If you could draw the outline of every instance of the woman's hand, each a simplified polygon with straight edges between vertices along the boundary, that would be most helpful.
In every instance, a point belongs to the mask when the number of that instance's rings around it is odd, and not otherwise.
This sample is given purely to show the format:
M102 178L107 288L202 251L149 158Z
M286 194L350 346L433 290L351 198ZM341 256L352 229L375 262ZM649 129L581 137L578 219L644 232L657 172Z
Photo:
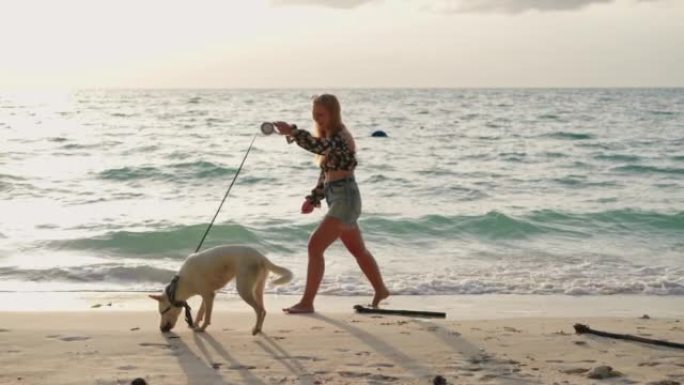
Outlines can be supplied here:
M289 124L285 122L279 121L278 122L274 122L274 124L279 134L284 135L291 135L293 130L293 127Z
M302 205L301 209L301 213L303 214L307 214L311 213L314 209L314 207L315 207L313 203L307 199L306 199Z

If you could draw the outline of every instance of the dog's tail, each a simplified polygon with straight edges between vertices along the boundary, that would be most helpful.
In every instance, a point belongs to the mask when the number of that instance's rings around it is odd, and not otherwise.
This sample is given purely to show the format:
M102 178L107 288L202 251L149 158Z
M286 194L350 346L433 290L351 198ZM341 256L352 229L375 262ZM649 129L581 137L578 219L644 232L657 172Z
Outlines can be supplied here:
M283 267L274 264L266 258L266 266L268 270L278 275L280 277L271 282L275 285L280 285L285 284L292 280L294 274L289 270Z

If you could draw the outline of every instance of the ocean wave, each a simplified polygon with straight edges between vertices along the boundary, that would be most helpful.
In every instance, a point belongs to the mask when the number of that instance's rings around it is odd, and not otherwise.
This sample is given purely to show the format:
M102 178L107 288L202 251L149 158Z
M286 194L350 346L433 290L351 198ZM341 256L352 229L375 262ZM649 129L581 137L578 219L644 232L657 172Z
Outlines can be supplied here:
M670 230L676 232L684 230L684 211L675 213L668 214L645 211L639 211L631 209L623 209L621 210L612 210L590 213L577 214L573 213L564 213L551 210L545 210L537 211L526 217L530 221L534 223L544 223L555 224L561 226L571 226L578 229L584 228L587 232L599 229L606 231L615 230L622 232L626 230L636 232L634 233L647 232L652 233L666 230Z
M234 168L224 167L211 162L201 161L195 162L186 162L173 164L163 167L146 166L134 167L126 167L110 169L105 170L98 173L98 178L106 180L119 181L130 181L146 179L157 180L176 180L178 181L192 179L207 179L227 176L232 175L237 171Z
M93 264L93 265L62 267L58 267L43 269L20 269L13 267L0 267L0 277L7 279L19 279L32 282L74 282L78 283L97 282L110 282L115 281L119 283L134 283L138 282L151 283L167 283L176 272L173 270L158 268L146 265L140 265L130 266L118 264Z
M159 257L168 256L179 258L187 255L195 249L189 250L199 242L206 229L207 225L192 225L190 226L178 226L163 230L155 230L135 232L129 231L114 231L100 236L65 240L52 241L48 243L49 247L58 249L77 250L103 251L109 254L147 256ZM209 247L216 242L211 239L220 239L222 243L238 243L259 244L261 239L256 233L246 227L235 224L217 224L212 227L210 237L207 241L205 248Z
M363 216L360 222L366 234L385 239L410 242L419 242L432 239L444 239L473 238L485 241L518 240L558 236L584 239L599 233L603 235L632 233L641 235L669 233L680 234L684 231L684 212L666 214L625 209L590 213L566 213L549 210L535 211L526 215L514 216L494 211L482 215L460 216L429 215L417 218L392 218L376 216ZM190 253L192 247L198 243L206 229L206 225L202 224L136 232L130 231L115 231L92 237L50 241L45 245L52 249L98 251L108 255L182 258ZM267 250L283 253L295 252L288 245L305 243L315 224L268 224L252 227L232 223L214 224L206 241L205 248L226 243L240 243L260 246Z
M672 295L684 295L684 271L665 267L650 267L646 269L632 266L621 266L619 272L603 263L557 264L542 266L513 265L509 263L495 268L485 266L474 269L449 269L421 274L395 273L387 281L388 288L395 295L480 295L484 294L581 295L615 295L619 294ZM69 283L71 290L78 290L79 285L97 283L101 290L118 290L126 288L138 291L152 291L167 283L177 271L145 265L105 263L83 266L57 267L42 269L22 269L14 267L0 267L0 276L5 280L18 280L37 283ZM319 293L324 295L347 296L363 296L373 294L368 284L360 274L337 274L328 277L323 281ZM299 273L289 285L278 287L267 286L267 293L290 294L301 294L306 284L305 275ZM230 284L221 292L236 293L235 286Z
M553 230L546 224L535 224L523 219L515 218L496 211L493 211L483 215L465 216L452 216L430 215L415 219L392 219L377 217L372 217L362 220L362 224L366 232L385 234L396 236L404 236L408 235L413 238L436 237L456 237L469 235L480 239L524 239L539 234L543 234ZM557 228L557 232L565 232Z
M566 140L585 140L594 139L594 136L592 134L584 133L560 132L549 133L541 136L555 139Z
M637 162L641 160L641 157L635 155L619 154L602 154L594 156L594 159L618 162Z
M183 258L192 252L201 239L208 225L200 225L178 226L165 229L134 232L130 231L113 231L99 236L62 240L50 241L45 245L51 248L62 250L100 251L109 255L128 256L144 256L153 258L170 257L178 259ZM269 250L280 252L292 252L286 245L294 241L304 242L312 228L312 225L288 226L274 226L262 229L252 228L233 223L213 225L204 245L204 249L221 244L230 244L228 243L259 245Z
M394 235L412 235L416 238L425 237L454 237L469 235L484 239L522 239L544 235L558 235L586 237L599 229L606 233L613 232L622 234L626 231L632 231L636 233L649 233L667 231L677 232L684 231L684 212L666 214L625 209L586 213L566 213L549 210L536 211L520 216L511 216L495 211L483 215L465 216L453 216L431 215L415 219L393 219L377 217L370 217L361 220L366 232Z
M657 167L653 166L631 165L617 167L612 169L612 171L619 172L639 174L650 174L652 173L663 174L684 175L684 168L679 168Z

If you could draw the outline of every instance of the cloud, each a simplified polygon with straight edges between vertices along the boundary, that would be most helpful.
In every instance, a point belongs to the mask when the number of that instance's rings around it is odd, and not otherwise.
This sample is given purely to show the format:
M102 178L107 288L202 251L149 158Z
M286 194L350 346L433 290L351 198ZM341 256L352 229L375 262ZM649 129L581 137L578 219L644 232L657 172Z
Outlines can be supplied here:
M542 11L562 11L577 10L592 4L599 3L610 3L614 0L439 0L427 6L430 10L441 13L493 13L516 14L531 10Z
M374 2L376 0L269 0L270 4L276 6L304 5L310 5L326 7L333 8L345 9L349 9L357 7L366 3Z
M529 11L547 12L552 11L567 11L578 10L593 4L603 4L612 3L616 0L391 0L398 3L412 3L417 5L422 9L437 13L488 13L517 14ZM368 3L379 2L384 0L269 0L270 4L276 6L307 5L343 9L351 9ZM664 1L662 0L631 0L635 3Z

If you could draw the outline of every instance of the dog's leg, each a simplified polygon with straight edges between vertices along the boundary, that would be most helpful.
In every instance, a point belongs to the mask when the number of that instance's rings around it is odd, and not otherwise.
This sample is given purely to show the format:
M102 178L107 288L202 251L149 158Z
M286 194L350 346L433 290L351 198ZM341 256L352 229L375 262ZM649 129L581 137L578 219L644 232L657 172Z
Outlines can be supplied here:
M198 329L200 326L200 324L204 318L206 310L205 301L203 298L199 309L197 315L196 319L193 326L194 329Z
M261 325L265 316L265 311L262 304L259 304L255 299L255 281L259 279L258 274L246 271L245 274L238 274L236 280L236 288L238 293L245 302L253 308L256 314L257 320L251 334L255 335L261 331Z
M261 332L266 314L263 298L266 281L268 275L268 271L267 271L260 275L259 280L256 284L255 289L255 300L260 309L262 309L261 313L257 317L257 323L256 328Z
M200 328L194 330L199 331L204 331L211 323L211 317L213 308L213 304L215 296L215 292L212 292L202 296L202 303L201 308L204 307L204 319L202 324Z

